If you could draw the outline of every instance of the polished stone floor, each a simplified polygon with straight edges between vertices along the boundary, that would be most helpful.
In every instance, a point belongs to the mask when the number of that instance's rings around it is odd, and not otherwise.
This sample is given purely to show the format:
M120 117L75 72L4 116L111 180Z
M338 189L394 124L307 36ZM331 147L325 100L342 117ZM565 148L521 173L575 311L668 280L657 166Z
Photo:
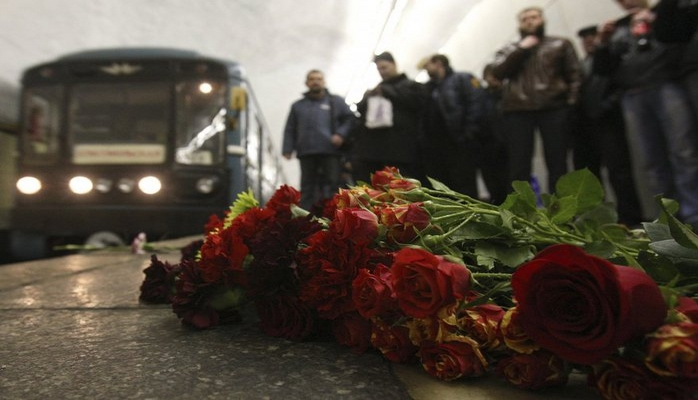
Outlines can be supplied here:
M143 278L142 270L149 264L149 255L134 255L124 251L104 251L0 266L0 399L368 399L560 399L595 399L594 393L584 387L582 378L575 379L574 385L559 390L536 393L521 392L494 378L467 380L445 383L430 377L416 365L393 365L374 353L358 355L332 342L293 342L264 336L257 328L254 315L247 315L242 323L204 331L195 331L182 326L168 306L145 306L138 303L139 286ZM160 258L176 262L180 256L176 250L159 253ZM187 239L166 244L172 249L187 243Z

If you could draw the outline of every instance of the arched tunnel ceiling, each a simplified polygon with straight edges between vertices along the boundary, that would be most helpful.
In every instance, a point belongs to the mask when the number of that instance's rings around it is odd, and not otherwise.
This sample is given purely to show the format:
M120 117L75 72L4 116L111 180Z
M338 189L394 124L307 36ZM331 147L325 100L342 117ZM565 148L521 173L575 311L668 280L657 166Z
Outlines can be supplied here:
M21 70L33 64L50 60L69 52L105 47L132 46L164 46L195 50L207 55L239 61L245 66L275 138L279 142L289 106L304 90L304 76L309 69L318 68L325 71L329 88L336 93L354 99L379 80L370 62L374 52L385 50L393 52L400 68L412 77L417 76L417 63L424 56L440 51L450 56L454 67L477 73L498 47L516 37L515 12L525 6L536 5L546 8L550 32L572 37L579 27L618 16L620 11L615 1L601 0L582 2L567 0L215 0L200 1L179 0L1 0L0 5L0 80L18 85ZM285 161L292 185L297 178L297 162Z

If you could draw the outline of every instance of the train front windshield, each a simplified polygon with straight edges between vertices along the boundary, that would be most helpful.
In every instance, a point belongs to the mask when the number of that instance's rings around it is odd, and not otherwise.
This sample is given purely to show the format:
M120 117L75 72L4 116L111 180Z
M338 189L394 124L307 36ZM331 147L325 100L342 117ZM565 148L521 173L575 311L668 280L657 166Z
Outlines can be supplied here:
M225 84L208 81L179 81L173 90L171 83L162 82L102 83L77 84L70 89L66 112L69 154L72 163L78 165L109 164L162 164L168 160L168 148L174 147L174 161L186 165L219 165L223 160L225 121ZM59 131L63 114L60 109L64 89L60 86L35 88L28 91L25 99L26 115L24 148L25 162L36 165L54 163L60 156Z

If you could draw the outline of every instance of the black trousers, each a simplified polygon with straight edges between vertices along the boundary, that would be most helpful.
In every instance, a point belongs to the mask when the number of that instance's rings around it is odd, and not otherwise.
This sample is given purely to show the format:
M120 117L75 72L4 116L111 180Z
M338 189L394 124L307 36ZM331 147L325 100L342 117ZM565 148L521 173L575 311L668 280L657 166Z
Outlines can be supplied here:
M509 164L509 178L511 183L516 180L529 181L531 177L535 132L538 128L543 142L544 158L548 174L548 191L553 193L557 180L567 172L567 139L569 128L569 108L557 108L548 110L523 111L505 112L502 117L502 125L507 145L507 152Z
M301 174L301 199L300 206L306 210L311 210L312 206L323 199L331 198L339 189L341 168L340 157L335 155L307 155L299 158Z
M637 225L643 221L643 214L641 204L638 197L634 178L631 157L626 137L625 124L620 106L609 111L600 117L592 119L579 118L578 123L573 130L572 149L575 169L587 168L601 180L601 166L607 167L609 182L615 195L617 203L619 222L629 225Z

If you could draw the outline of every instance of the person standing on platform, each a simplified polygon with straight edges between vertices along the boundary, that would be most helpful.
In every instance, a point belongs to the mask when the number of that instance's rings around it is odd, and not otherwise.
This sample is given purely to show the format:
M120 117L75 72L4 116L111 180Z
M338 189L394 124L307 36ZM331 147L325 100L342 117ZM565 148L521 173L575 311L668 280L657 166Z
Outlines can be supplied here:
M620 102L621 93L619 89L612 86L609 78L593 73L593 56L597 31L597 26L590 26L579 30L578 35L581 40L585 55L581 64L583 75L578 104L575 110L575 121L572 138L572 149L575 169L587 168L601 180L601 166L604 165L607 169L609 181L615 194L619 221L629 226L638 226L643 220L643 215L635 184L630 153L626 137L624 120Z
M601 26L594 55L594 72L611 76L617 85L623 89L622 106L630 143L638 156L640 165L647 179L647 186L651 193L674 199L680 203L679 217L698 230L698 134L696 122L687 91L680 79L680 66L684 51L683 45L658 42L652 33L654 14L648 7L648 0L619 0L618 3L629 13L623 18L606 22ZM654 210L655 217L659 210Z
M489 201L494 204L501 204L506 198L509 192L509 179L507 147L504 138L504 133L502 129L501 99L502 95L502 82L495 77L492 71L492 64L487 64L483 70L483 79L486 84L484 91L485 97L485 116L483 120L483 129L486 133L480 135L486 139L481 142L483 151L478 155L480 169L483 180L490 194Z
M306 80L307 92L303 94L303 98L293 103L289 113L284 132L282 154L287 159L291 159L294 152L300 163L301 180L300 184L301 194L300 206L309 211L318 202L332 196L340 186L341 162L341 153L340 148L351 131L355 117L342 97L329 93L325 86L324 75L320 70L312 70L307 73Z
M544 157L548 174L548 187L551 192L557 180L567 172L567 141L570 109L576 103L580 82L579 63L573 44L567 39L545 35L545 22L542 9L538 7L527 7L517 14L521 39L509 44L498 51L492 64L495 77L504 83L501 105L503 114L503 129L506 134L510 172L510 179L528 181L531 177L535 129L539 128L544 148Z
M424 170L427 176L436 179L455 191L477 198L478 194L477 179L477 154L479 150L478 142L484 111L484 94L479 80L468 72L456 72L451 68L449 60L445 55L437 54L428 58L424 66L430 78L426 85L429 96L424 111L423 123L424 131L423 145L421 155L424 161Z
M376 87L366 92L363 98L357 105L361 126L357 127L353 149L353 171L355 180L369 182L372 173L387 166L397 167L403 176L418 179L423 183L425 181L418 151L421 112L425 98L423 85L410 79L403 73L399 73L392 53L384 52L374 57L374 62L382 80Z

